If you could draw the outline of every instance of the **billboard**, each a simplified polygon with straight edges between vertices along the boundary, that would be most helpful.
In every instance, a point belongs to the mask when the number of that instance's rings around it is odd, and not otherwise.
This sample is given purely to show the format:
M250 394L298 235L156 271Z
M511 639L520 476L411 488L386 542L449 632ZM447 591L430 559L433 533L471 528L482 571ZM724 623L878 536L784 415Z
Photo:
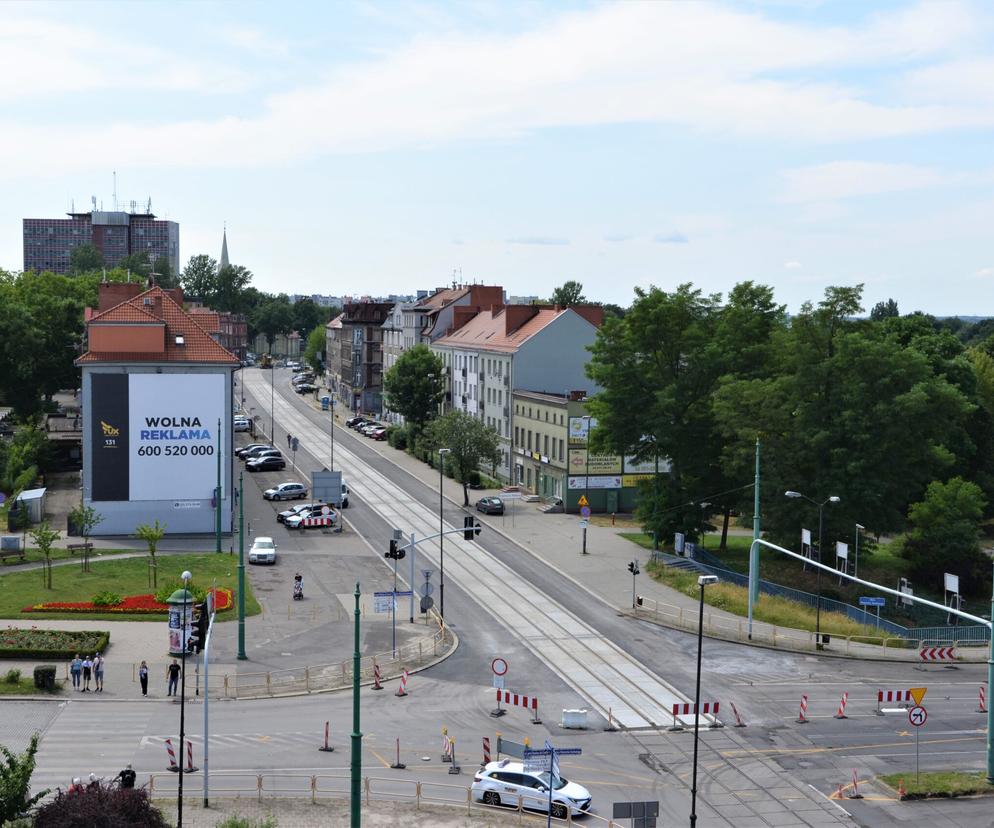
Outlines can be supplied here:
M225 415L226 376L221 374L96 374L92 377L93 479L93 501L114 500L137 501L206 499L213 496L217 478L218 424L227 422Z

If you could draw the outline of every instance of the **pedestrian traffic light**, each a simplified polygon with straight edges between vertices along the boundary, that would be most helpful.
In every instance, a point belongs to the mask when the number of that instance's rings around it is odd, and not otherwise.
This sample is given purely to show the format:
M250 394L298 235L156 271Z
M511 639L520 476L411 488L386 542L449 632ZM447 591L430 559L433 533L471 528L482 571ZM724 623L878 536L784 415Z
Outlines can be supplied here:
M406 549L398 548L398 539L391 539L389 542L389 551L385 555L386 559L401 560L406 556Z
M481 529L481 525L475 522L474 518L470 516L466 516L464 519L464 540L473 540L475 536L480 534Z
M188 651L198 653L203 650L206 640L210 618L206 606L206 602L194 605L194 614L192 627L187 639Z

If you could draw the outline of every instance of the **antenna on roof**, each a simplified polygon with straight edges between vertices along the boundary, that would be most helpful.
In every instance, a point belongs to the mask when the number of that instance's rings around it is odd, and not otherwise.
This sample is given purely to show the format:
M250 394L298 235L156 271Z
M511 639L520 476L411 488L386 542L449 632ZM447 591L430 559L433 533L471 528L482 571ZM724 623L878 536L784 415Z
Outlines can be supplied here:
M92 196L91 197L92 209L95 211L97 208L97 200L95 195L94 195Z
M114 211L116 212L118 209L118 205L116 183L116 171L112 171L113 181L113 195Z

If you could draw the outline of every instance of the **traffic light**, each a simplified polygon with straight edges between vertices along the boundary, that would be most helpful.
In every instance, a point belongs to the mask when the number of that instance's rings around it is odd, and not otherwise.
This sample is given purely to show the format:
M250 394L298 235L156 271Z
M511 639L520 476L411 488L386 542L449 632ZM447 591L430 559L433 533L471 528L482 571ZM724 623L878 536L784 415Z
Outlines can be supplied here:
M206 638L210 619L206 609L206 603L202 603L194 605L194 614L192 627L187 639L188 651L198 653L202 651Z
M474 518L470 516L466 516L464 519L464 540L473 540L475 536L479 535L481 531L481 525L475 522Z
M640 574L640 570L637 561L633 561L628 563L628 571L634 576Z
M398 539L391 539L389 542L389 551L385 555L386 559L401 560L406 556L406 549L398 548Z

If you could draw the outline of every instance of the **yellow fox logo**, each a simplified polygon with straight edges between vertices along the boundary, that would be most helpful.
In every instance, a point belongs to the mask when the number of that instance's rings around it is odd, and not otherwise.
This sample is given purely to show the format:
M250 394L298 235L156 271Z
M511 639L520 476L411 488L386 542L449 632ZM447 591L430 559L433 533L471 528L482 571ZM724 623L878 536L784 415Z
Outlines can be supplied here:
M120 432L119 433L119 429L112 426L101 420L102 429L104 436L118 436Z

